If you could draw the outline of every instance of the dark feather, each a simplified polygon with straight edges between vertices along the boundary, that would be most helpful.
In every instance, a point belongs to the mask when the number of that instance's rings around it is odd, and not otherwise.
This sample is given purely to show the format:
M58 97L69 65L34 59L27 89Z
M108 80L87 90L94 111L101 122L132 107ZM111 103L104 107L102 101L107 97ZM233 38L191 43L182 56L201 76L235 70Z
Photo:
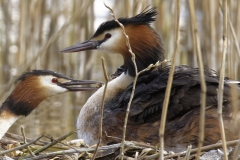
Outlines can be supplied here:
M130 115L134 121L140 123L149 122L153 122L160 119L163 102L169 74L170 67L166 67L158 70L150 71L142 75L138 78L134 96L131 107L130 111ZM198 69L182 65L176 67L174 76L172 84L172 90L169 103L167 120L175 119L196 108L200 108L200 95L201 91L199 71ZM218 84L219 79L215 72L211 70L205 70L205 78L207 86L207 93L206 106L217 105L217 99L216 101ZM110 106L106 104L107 108L104 109L109 110L112 112L121 108L124 113L131 94L132 86L131 84L121 95L117 96L118 98L112 101ZM230 100L230 94L229 96L230 89L229 85L225 83L224 97L224 101ZM239 88L238 90L239 94L240 92Z
M33 110L35 107L32 106L26 102L18 102L14 101L14 100L10 95L5 101L0 108L0 113L2 113L2 111L6 110L11 113L13 113L18 116L24 115L25 116L29 115Z

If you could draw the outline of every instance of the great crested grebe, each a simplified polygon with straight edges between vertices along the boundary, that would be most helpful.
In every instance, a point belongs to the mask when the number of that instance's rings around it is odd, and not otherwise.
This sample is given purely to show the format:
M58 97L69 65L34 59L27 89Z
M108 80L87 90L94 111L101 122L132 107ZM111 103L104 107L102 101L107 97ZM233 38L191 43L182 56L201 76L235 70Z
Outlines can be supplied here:
M52 96L62 93L70 91L78 91L97 90L99 87L87 87L79 86L77 85L100 84L101 82L86 80L75 80L58 73L52 71L46 70L33 70L33 71L22 74L17 81L17 85L11 93L3 103L0 109L0 140L14 122L22 116L26 116L32 112L42 101Z
M103 132L106 132L109 136L121 138L122 134L123 124L127 106L130 96L132 88L132 84L135 74L134 66L131 59L131 56L126 45L126 41L121 29L116 21L112 20L101 24L90 39L62 50L62 52L75 52L94 49L109 53L116 53L121 54L124 60L123 73L109 83L107 89L103 119ZM184 65L176 66L173 80L167 117L165 133L165 149L169 150L178 151L185 150L190 143L193 147L197 147L199 133L200 97L201 92L199 70L196 68L192 68ZM163 103L170 67L159 67L143 73L138 77L134 98L131 105L129 118L127 128L126 139L130 140L146 142L155 145L159 142L159 130L160 120ZM126 33L129 37L131 47L136 56L136 64L139 71L158 61L164 61L164 47L159 34L149 24L154 21L157 13L154 7L130 18L119 18L118 20L124 25ZM98 142L99 122L99 112L103 91L103 86L89 98L80 112L77 123L77 127L82 129L78 131L79 138L83 138L87 144L93 145ZM221 139L217 111L217 91L219 78L213 70L205 70L205 79L207 87L206 100L206 109L205 134L204 145L215 143ZM239 96L232 97L230 93L230 85L235 88L237 93L240 93L239 87L226 79L224 83L223 110L223 117L226 135L227 140L237 139L239 135L239 115L239 107L234 114L231 104L233 100L239 101ZM110 138L104 134L102 142L105 144L117 142L117 139Z

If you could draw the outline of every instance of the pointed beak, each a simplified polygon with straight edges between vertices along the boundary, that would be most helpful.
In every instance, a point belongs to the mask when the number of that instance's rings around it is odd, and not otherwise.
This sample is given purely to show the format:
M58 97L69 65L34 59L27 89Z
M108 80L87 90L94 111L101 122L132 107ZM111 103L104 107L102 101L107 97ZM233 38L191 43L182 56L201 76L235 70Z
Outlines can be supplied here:
M72 81L61 83L59 82L56 84L64 88L65 88L69 91L91 91L99 89L103 84L102 82L87 80L70 80ZM89 86L90 85L93 84L96 86ZM85 87L81 85L88 85L88 86L85 86Z
M97 48L100 44L100 43L99 41L95 41L90 40L80 43L74 45L66 48L62 50L60 51L62 52L66 52L64 53L69 52L76 52L88 50L97 49Z

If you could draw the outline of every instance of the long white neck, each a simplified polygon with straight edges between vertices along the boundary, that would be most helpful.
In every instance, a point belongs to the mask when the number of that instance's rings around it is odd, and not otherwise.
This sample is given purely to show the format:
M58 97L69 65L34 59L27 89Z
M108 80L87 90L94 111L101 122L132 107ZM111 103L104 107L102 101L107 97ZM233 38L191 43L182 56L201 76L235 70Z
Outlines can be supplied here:
M98 135L99 121L99 115L101 104L104 88L104 86L103 86L99 89L90 97L82 108L79 115L77 122L78 136L78 138L84 139L85 143L92 145L96 143L97 143L98 138L94 135ZM105 97L105 102L110 100L116 96L119 92L123 92L127 87L127 86L133 82L134 78L124 73L123 72L120 76L108 83L107 89Z
M20 118L22 116L18 116L11 114L10 115L7 111L3 111L0 116L0 140L8 130L13 124L16 120Z

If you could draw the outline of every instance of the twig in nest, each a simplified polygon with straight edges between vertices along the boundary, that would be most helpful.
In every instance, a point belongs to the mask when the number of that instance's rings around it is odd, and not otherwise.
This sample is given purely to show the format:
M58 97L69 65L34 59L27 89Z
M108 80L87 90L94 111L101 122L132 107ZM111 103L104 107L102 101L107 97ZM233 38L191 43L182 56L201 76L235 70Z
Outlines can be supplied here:
M189 145L186 152L185 160L189 160L189 158L191 151L192 146L190 145Z
M196 20L194 4L192 0L188 0L190 12L190 17L192 29L191 29L193 37L194 37L195 41L194 45L196 48L197 53L199 70L200 74L201 93L201 98L200 102L201 106L200 111L200 115L199 138L198 147L199 149L197 153L197 157L195 158L199 159L200 154L204 139L205 125L205 117L206 99L206 85L204 71L202 57L200 45L200 41L198 33L197 23Z
M51 147L52 148L56 148L60 150L64 150L72 148L73 149L74 149L76 148L72 146L70 142L70 144L68 143L63 143L60 141L57 143L60 145L57 145L57 144ZM52 141L50 142L55 141L52 137L49 137L45 135L44 137L49 139ZM84 144L84 141L83 144L82 144L79 146L83 145L84 147L88 147L88 145Z
M40 137L30 142L25 144L11 149L4 151L0 152L0 155L6 154L11 152L17 150L24 148L34 143L43 137L44 136L40 136Z
M21 127L21 132L24 140L24 144L27 144L26 138L25 134L24 129L25 128ZM30 154L30 155L34 157L35 155L31 150L29 146L27 146L27 149Z
M2 138L0 141L0 143L5 145L12 144L21 144L17 141L5 138Z
M177 12L177 20L176 27L177 25L176 32L176 37L174 54L172 60L172 64L170 69L170 73L169 73L167 85L164 98L163 105L162 113L160 122L159 131L159 149L160 155L159 159L162 160L164 159L164 135L165 129L166 119L168 108L169 101L172 85L173 77L175 69L175 65L176 57L178 51L179 43L180 25L180 0L178 0L176 4Z
M121 140L121 138L112 136L109 136L105 130L105 133L106 137L116 139Z
M238 160L239 156L240 146L240 141L239 141L234 148L233 153L232 151L232 156L229 158L233 160Z
M105 7L109 9L112 12L110 13L116 22L118 23L122 30L122 32L124 35L126 39L126 44L128 48L128 50L132 57L132 61L134 65L135 72L136 74L134 78L132 90L130 98L128 104L125 117L123 129L122 141L121 145L120 154L121 159L123 159L124 151L124 145L126 134L126 130L128 119L128 117L130 110L131 103L133 99L136 85L137 79L140 74L150 69L160 65L161 64L167 62L167 60L165 60L162 62L157 62L155 65L151 64L145 69L139 72L138 71L135 59L135 55L132 50L131 47L129 40L129 38L125 31L124 27L118 20L114 14L113 9L108 6L104 3Z
M104 104L106 91L109 80L109 75L108 77L105 65L105 59L102 57L101 56L102 61L102 65L105 79L106 83L104 87L104 90L102 100L100 111L100 115L99 128L99 142L98 142L92 158L92 160L94 160L97 153L98 148L101 143L102 139L102 126L103 118Z
M222 147L222 143L216 143L218 144L214 144L202 147L201 150L202 151L207 151L220 148ZM186 153L188 152L181 152L177 153L165 156L164 159L168 159L177 158L182 156L186 156ZM161 153L156 153L158 154L155 154L144 157L145 160L149 160L159 158L160 154ZM233 140L235 141L230 141L225 144L229 147L232 146L235 146L238 142L239 144L239 140ZM193 154L197 152L198 150L198 148L194 148L196 149L192 149L190 152L190 154Z
M151 148L147 148L143 149L138 158L138 160L141 160L145 158L147 154L152 153L150 152L155 152L155 150Z
M14 140L23 141L23 137L22 136L7 132L6 134L5 132L5 135L6 137L14 139ZM49 143L49 142L44 141L40 140L42 141L37 141L33 144L41 145L45 145ZM33 141L33 139L25 137L27 141Z
M43 151L56 144L65 139L71 135L77 132L75 131L73 131L55 140L51 143L48 144L37 150L32 153L36 154L39 153ZM28 158L31 156L27 155L29 156L27 156L23 158Z
M71 149L63 151L59 151L55 152L47 153L34 157L32 157L25 160L34 160L46 158L58 155L61 155L75 153L81 153L86 152L90 153L95 151L97 149L93 148L79 148L81 149L77 149L75 150ZM119 143L117 144L116 144L104 146L99 147L98 151L101 150L115 149L120 147L122 145ZM139 146L135 146L135 143L127 141L126 141L125 145L127 146L125 147L130 147L134 148L135 147L137 149L144 149L144 147Z
M222 143L219 143L215 144L202 147L201 150L202 151L206 151L214 149L220 148L222 147ZM174 155L170 155L163 157L166 159L175 158L179 156L183 156L186 155L186 152L179 152L181 153L172 154ZM240 141L238 140L233 140L235 141L230 141L225 144L229 147L230 146L234 146ZM198 150L198 148L194 148L196 149L192 149L190 153L191 154L196 153Z

